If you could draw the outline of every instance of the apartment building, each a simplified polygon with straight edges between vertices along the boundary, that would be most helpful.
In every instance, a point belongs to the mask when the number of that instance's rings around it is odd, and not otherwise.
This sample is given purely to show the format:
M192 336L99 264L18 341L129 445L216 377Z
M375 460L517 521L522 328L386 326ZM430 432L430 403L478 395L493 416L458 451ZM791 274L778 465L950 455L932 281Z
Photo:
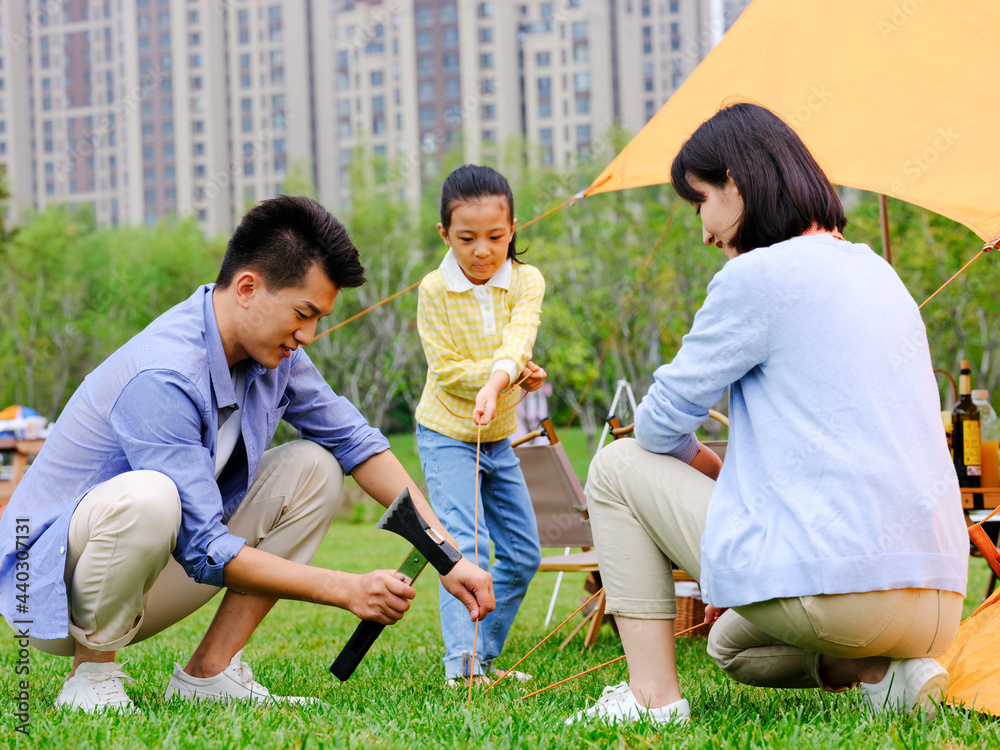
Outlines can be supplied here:
M100 224L149 224L174 215L194 215L208 234L228 234L249 205L283 191L291 173L314 183L320 200L338 211L350 205L351 179L366 179L402 199L415 200L443 154L459 148L464 160L497 164L513 159L535 168L563 168L605 146L604 135L613 124L636 133L690 73L746 4L746 0L33 0L0 0L0 165L13 192L12 213L56 203L91 205Z

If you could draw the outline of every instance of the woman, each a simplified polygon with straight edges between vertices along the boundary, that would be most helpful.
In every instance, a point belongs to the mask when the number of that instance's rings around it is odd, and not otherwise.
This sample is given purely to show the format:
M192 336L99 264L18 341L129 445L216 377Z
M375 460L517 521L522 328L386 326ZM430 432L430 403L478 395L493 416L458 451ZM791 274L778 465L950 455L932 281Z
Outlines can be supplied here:
M720 247L729 260L709 285L707 297L673 362L660 367L636 415L636 440L621 440L600 451L590 468L587 495L609 612L615 615L630 670L630 680L608 688L596 705L570 718L685 723L690 712L677 681L672 622L676 615L670 560L700 581L713 620L708 650L721 668L739 682L760 686L843 690L859 682L872 709L934 707L948 676L932 657L945 651L957 632L966 585L968 545L956 478L940 426L937 390L920 313L893 269L867 247L843 240L846 219L836 193L798 136L772 112L743 102L723 109L696 130L671 165L674 189L700 213L705 244ZM692 434L729 387L730 439L725 466Z

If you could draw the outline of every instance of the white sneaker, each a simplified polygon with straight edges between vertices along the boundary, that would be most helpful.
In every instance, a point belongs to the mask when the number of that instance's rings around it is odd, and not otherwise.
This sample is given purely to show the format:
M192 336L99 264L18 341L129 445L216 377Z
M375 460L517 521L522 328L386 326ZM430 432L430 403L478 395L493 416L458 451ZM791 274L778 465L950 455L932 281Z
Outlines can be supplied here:
M304 704L323 703L317 699L310 697L278 696L272 695L268 689L255 681L250 666L241 660L242 648L233 657L228 667L215 677L199 678L188 675L180 665L176 665L163 699L168 700L175 697L191 701L215 701L246 700L256 703L286 702Z
M55 707L65 706L91 713L95 713L107 710L130 712L136 710L134 705L124 690L124 681L134 682L133 678L126 675L117 663L96 663L84 662L78 666L74 675L66 680L55 701Z
M610 723L625 723L646 720L653 724L663 726L672 724L683 725L688 723L690 714L689 702L685 699L657 708L649 709L638 703L626 680L615 685L606 687L601 697L591 708L577 712L564 722L567 726L578 722L596 719Z
M492 663L484 664L484 669L492 676L498 680L504 677L508 677L513 680L520 682L525 682L533 679L533 675L516 670L509 670L497 667Z
M863 696L866 704L876 713L892 708L908 711L923 709L931 716L936 715L936 704L942 701L948 681L948 672L933 658L914 658L910 659L891 660L886 676L879 682L874 684L862 683Z

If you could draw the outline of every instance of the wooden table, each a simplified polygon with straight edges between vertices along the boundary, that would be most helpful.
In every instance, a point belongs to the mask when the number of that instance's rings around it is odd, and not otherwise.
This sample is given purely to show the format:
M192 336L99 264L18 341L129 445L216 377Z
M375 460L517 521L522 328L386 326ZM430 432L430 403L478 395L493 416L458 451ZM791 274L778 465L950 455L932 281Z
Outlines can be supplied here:
M974 500L976 495L982 495L982 504L981 509L994 509L1000 505L1000 488L961 488L962 504L963 509L967 511L977 509Z
M0 441L0 451L13 453L12 472L10 479L0 480L0 514L1 514L14 490L22 477L29 464L29 459L38 454L44 444L44 439L24 440L3 437Z

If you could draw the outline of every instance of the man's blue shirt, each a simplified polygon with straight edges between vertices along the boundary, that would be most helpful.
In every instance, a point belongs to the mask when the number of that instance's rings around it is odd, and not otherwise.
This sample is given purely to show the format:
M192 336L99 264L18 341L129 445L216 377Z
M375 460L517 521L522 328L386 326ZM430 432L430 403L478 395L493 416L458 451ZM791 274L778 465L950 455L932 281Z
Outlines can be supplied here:
M244 407L230 418L240 418L242 435L217 482L214 476L220 409L235 409L237 401L212 302L213 285L202 286L187 300L162 315L94 370L74 393L34 463L17 488L0 522L0 612L8 621L31 620L30 631L35 638L52 639L68 636L68 603L64 575L70 519L80 499L99 484L130 470L153 470L165 474L177 485L183 515L174 556L195 581L222 587L224 566L238 553L246 541L227 532L225 525L245 497L262 457L282 418L300 431L301 436L328 448L347 474L359 463L390 448L388 442L347 400L336 395L301 348L272 371L250 360L246 368ZM28 613L18 611L17 548L26 546L28 564ZM16 546L15 525L28 526L27 538Z

